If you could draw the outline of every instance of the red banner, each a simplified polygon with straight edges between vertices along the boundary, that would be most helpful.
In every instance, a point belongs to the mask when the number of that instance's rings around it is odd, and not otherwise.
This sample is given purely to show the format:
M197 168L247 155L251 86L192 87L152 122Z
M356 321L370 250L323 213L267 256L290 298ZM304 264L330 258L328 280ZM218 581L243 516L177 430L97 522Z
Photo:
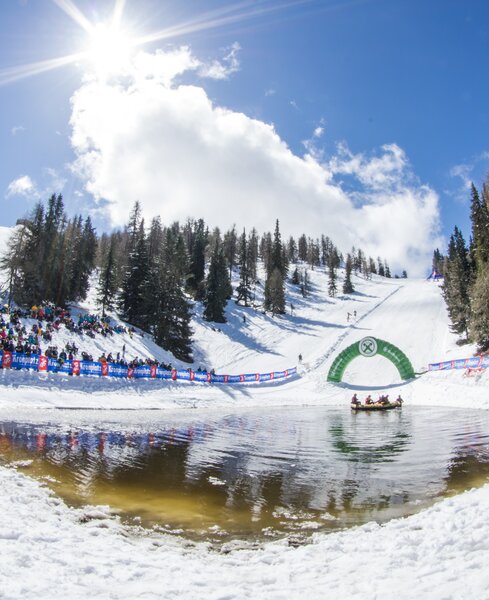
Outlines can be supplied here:
M72 363L72 374L75 375L80 375L80 361L78 360L73 360Z
M211 373L207 373L207 382L211 382Z
M39 357L38 370L40 372L47 372L48 366L48 359L46 356L42 355Z
M104 376L108 376L109 372L109 366L107 362L102 362L101 365L101 375Z
M240 382L244 382L245 380L244 375L242 374L238 377L240 377Z
M194 381L195 377L195 375L194 371L190 370L190 381Z
M2 368L5 369L11 368L12 364L12 353L9 351L4 351L3 353L2 364Z
M133 378L134 374L134 368L132 367L128 367L128 371L127 376L129 378Z
M258 373L256 374L255 375L255 381L259 382L260 380L260 374Z
M175 369L173 369L171 373L171 377L173 381L176 381L177 377L177 370Z
M151 365L150 368L150 378L151 378L155 379L157 374L157 366L155 365Z

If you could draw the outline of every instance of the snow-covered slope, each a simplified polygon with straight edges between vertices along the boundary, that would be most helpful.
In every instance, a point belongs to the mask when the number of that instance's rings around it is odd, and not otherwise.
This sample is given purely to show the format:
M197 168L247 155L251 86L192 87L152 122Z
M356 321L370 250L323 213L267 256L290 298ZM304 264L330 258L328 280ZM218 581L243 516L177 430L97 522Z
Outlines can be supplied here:
M439 284L423 280L386 279L374 276L372 280L354 277L355 293L347 296L340 294L335 298L328 297L328 275L322 269L310 271L311 287L309 295L303 299L296 286L287 283L287 314L273 317L259 310L262 289L257 287L256 308L245 308L230 301L227 308L227 323L217 325L203 320L201 306L195 306L193 346L194 356L193 368L203 367L230 374L265 372L298 366L300 377L281 385L224 386L153 381L134 382L67 377L56 374L41 376L36 373L0 372L3 394L0 407L16 406L21 397L25 406L100 406L101 396L106 407L127 407L214 406L245 403L251 404L344 403L351 393L347 388L379 391L388 387L392 395L401 392L407 400L424 402L431 397L441 402L446 395L462 403L459 392L450 395L448 388L463 382L462 373L447 374L437 373L424 375L420 380L406 385L390 362L382 357L358 358L346 369L343 386L327 384L327 375L334 358L347 346L367 335L384 339L400 347L410 359L416 372L423 372L429 363L472 354L473 348L457 346L455 336L450 333L447 313ZM103 352L116 354L126 347L126 359L152 357L178 367L188 367L153 342L147 334L115 334L111 337L82 338L62 328L51 342L61 347L70 341L97 358ZM466 385L478 403L486 403L478 390L487 377L481 374ZM92 294L82 306L74 308L73 313L95 310ZM299 353L304 361L298 364ZM53 386L59 390L52 395ZM337 288L342 286L341 275Z
M4 252L5 248L6 248L8 239L13 230L13 228L2 226L0 226L0 255Z

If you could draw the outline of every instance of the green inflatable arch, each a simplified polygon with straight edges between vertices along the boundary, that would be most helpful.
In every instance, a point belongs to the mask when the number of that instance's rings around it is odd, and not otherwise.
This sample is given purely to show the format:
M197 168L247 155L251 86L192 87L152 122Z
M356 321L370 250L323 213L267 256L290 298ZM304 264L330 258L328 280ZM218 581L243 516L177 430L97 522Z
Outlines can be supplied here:
M341 382L345 370L351 361L360 356L371 357L380 354L392 362L398 370L400 375L403 380L414 378L415 374L411 362L407 357L399 348L388 342L371 336L362 339L349 346L336 357L328 373L328 382Z

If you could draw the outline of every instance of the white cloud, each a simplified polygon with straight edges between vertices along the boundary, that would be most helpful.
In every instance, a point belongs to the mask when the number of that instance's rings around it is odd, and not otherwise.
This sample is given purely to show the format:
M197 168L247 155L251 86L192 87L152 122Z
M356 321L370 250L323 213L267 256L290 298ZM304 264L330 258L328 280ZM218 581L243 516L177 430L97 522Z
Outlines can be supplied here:
M18 196L22 196L28 198L39 198L39 193L34 182L32 180L29 175L23 175L12 181L10 183L7 188L6 197Z
M228 79L231 74L239 70L240 64L237 55L241 47L236 41L228 50L226 55L221 61L215 60L208 64L202 64L199 69L199 75L219 80Z
M255 226L261 231L272 230L276 218L280 219L282 234L328 235L345 251L353 245L387 258L393 269L405 268L412 274L423 274L429 265L432 250L438 243L438 198L434 191L416 181L404 152L394 144L384 146L377 156L353 155L344 144L336 156L324 162L320 153L308 152L302 157L293 154L271 125L213 104L202 87L175 83L175 77L189 70L198 72L201 64L186 47L172 52L140 53L132 77L116 82L86 81L72 98L72 144L77 156L73 169L83 180L85 189L105 205L114 226L124 224L135 200L141 200L146 217L160 214L166 223L191 217L204 217L211 226L229 227L234 223L249 228ZM354 178L362 189L349 195L336 180L344 174Z
M383 152L381 156L369 157L361 153L354 156L345 144L338 145L338 155L330 161L329 166L334 173L352 175L356 177L367 188L375 190L380 190L399 185L412 176L408 168L408 160L403 150L395 144L387 144L382 146Z
M43 170L45 174L49 180L49 183L44 193L46 196L50 193L61 193L64 188L66 184L66 178L59 174L59 172L55 169L47 167Z
M14 136L21 132L25 131L25 127L22 125L16 125L11 128L11 134Z
M313 138L321 138L324 132L324 127L320 126L319 126L315 128L313 132Z
M483 151L474 155L466 162L455 165L449 170L449 176L455 179L458 183L457 187L451 190L447 190L446 194L452 197L459 203L466 204L470 199L470 190L473 182L476 187L479 187L480 182L483 180L489 157L489 152Z

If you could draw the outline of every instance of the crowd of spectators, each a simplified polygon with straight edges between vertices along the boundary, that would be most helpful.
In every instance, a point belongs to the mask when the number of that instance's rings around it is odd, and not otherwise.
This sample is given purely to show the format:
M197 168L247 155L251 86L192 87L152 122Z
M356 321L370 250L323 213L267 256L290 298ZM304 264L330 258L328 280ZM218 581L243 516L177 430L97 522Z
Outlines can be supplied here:
M93 338L99 335L104 337L127 333L132 338L136 333L135 327L128 327L118 324L111 324L110 317L103 317L93 314L81 314L75 319L67 309L56 307L51 304L39 305L33 305L30 310L10 309L7 304L0 308L0 351L7 351L25 354L29 356L43 354L40 343L49 343L53 341L53 336L62 326L72 333ZM144 360L137 357L128 361L125 356L126 348L124 343L122 350L114 357L111 353L94 358L91 354L85 351L80 352L76 344L68 342L65 346L59 349L57 345L49 344L43 355L57 360L61 365L67 360L79 359L87 361L95 360L129 366L138 366L144 364L157 364L165 368L173 368L169 365L149 359ZM36 323L26 325L21 319L31 319ZM144 337L143 333L139 334Z
M63 327L72 333L77 334L82 338L86 335L91 338L100 335L104 337L126 333L132 338L136 333L135 327L126 327L119 324L112 324L110 318L92 314L80 314L74 319L67 309L56 307L51 304L35 305L29 310L9 309L8 304L0 308L0 351L7 351L19 353L29 356L42 354L57 361L61 367L65 361L75 360L105 362L135 368L139 366L157 366L169 371L174 368L171 363L159 362L152 358L144 358L136 357L129 360L126 356L126 347L123 343L122 351L115 354L103 352L100 356L95 356L85 351L81 351L74 342L69 342L60 349L58 345L52 344L54 335ZM26 326L21 319L30 319L36 322ZM196 373L207 373L207 368L198 367ZM44 353L41 348L42 343L48 343ZM142 331L140 335L144 337Z

